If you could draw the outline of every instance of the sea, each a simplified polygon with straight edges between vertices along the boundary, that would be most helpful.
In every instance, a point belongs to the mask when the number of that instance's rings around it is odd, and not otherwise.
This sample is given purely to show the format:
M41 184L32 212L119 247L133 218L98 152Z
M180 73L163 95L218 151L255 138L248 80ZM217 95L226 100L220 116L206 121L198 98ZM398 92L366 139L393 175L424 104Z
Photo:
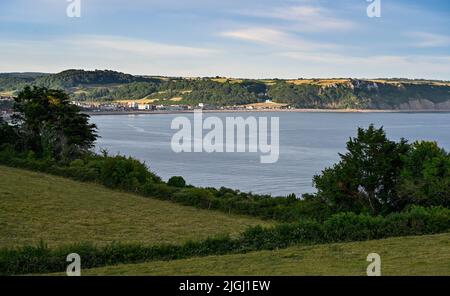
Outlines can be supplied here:
M436 141L442 147L450 152L450 113L423 113L317 112L229 112L225 113L203 113L203 120L212 117L223 122L223 133L225 137L227 118L255 118L258 123L263 118L267 118L270 135L270 124L275 117L279 124L278 134L279 140L279 151L277 160L272 163L262 163L260 149L256 152L249 152L249 145L245 152L175 152L171 141L176 134L180 135L181 126L177 126L174 122L191 122L192 139L200 135L194 133L194 117L193 113L183 114L138 114L116 115L93 115L90 120L97 125L100 137L96 144L96 151L106 150L112 155L119 154L136 158L146 163L149 168L166 181L172 176L181 176L190 184L202 187L226 187L261 194L270 194L274 196L282 196L294 193L298 196L302 194L315 192L312 181L314 175L320 174L322 170L339 161L339 153L345 153L347 140L356 135L358 127L366 128L371 124L384 128L389 138L397 141L404 138L411 142L422 140ZM252 136L248 128L242 136L247 144ZM210 130L205 129L199 139L203 139ZM272 139L269 135L269 144Z

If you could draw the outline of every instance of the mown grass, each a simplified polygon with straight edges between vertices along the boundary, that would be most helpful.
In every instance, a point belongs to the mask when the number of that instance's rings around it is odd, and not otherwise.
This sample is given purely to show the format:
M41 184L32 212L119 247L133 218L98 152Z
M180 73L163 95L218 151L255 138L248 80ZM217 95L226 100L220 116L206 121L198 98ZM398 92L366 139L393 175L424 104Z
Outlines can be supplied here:
M215 256L169 261L160 261L138 264L119 265L85 270L82 271L82 275L356 275L366 276L366 269L369 263L366 259L368 254L374 252L381 256L381 265L382 275L450 275L450 233L435 235L392 238L372 241L293 247L281 250L271 251L262 251L245 254Z
M180 243L190 240L198 240L220 234L228 233L234 235L241 232L250 226L273 224L258 219L193 208L172 203L107 189L101 185L77 182L59 177L12 168L0 166L0 247L8 247L26 245L35 245L42 240L51 247L83 242L91 242L97 245L104 245L112 242L133 243L137 242L151 245L169 243Z

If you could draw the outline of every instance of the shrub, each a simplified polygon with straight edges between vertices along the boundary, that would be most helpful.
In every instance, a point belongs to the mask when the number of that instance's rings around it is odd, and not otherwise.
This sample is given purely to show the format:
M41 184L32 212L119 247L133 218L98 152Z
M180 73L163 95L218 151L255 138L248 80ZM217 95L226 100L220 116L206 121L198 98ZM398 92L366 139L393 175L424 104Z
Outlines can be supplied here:
M398 186L398 201L399 205L405 207L412 204L427 206L433 206L441 205L446 207L450 207L450 155L444 150L438 147L437 143L433 142L417 142L412 145L412 148L405 158L405 166L402 171L400 182Z
M177 189L173 187L168 186L167 184L163 183L146 182L146 183L142 185L139 191L139 192L145 196L149 196L165 200L170 200L170 199L173 194Z
M141 185L149 181L155 181L158 179L154 174L150 173L144 164L130 157L128 158L121 156L116 156L112 157L105 157L100 164L100 174L101 182L107 187L124 189L136 192Z
M182 188L186 186L186 183L183 177L179 176L174 176L169 179L167 184L170 186Z
M375 217L365 214L357 214L350 212L346 213L341 213L334 215L324 223L324 233L326 240L331 242L350 241L359 241L379 238L383 236L380 232L380 227L384 219L380 216Z
M83 167L85 165L83 160L81 159L77 159L73 160L71 163L70 161L69 167Z
M173 194L172 200L186 205L190 205L195 206L201 208L211 208L212 200L214 197L212 193L206 189L200 188L187 188Z

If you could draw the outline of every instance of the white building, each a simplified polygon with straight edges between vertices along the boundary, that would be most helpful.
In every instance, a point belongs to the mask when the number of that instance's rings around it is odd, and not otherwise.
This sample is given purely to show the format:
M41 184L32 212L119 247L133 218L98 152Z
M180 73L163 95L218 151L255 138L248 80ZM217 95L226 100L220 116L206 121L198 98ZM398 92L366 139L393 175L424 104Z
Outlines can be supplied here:
M130 108L134 109L138 108L138 103L136 102L128 102L127 104L128 108Z
M149 110L151 109L151 105L147 104L139 104L138 106L138 110Z

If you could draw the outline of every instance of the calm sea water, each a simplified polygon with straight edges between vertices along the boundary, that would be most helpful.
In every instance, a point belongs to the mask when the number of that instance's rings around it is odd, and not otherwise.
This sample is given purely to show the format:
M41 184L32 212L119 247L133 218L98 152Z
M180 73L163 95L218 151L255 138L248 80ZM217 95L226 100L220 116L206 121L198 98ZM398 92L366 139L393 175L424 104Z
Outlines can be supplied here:
M171 148L171 138L176 131L170 129L172 120L178 115L163 114L159 115L108 115L92 116L92 122L98 125L100 137L97 143L96 150L105 149L114 154L130 155L143 161L155 172L165 180L174 175L181 175L191 184L198 186L227 187L258 193L281 195L292 193L300 194L314 191L312 184L312 177L337 161L339 152L344 152L346 142L350 136L355 136L357 127L366 127L373 123L377 126L384 126L389 138L397 140L403 137L411 141L422 139L436 141L445 149L450 150L450 114L446 113L303 113L272 112L268 113L208 113L203 116L215 116L222 118L229 116L266 116L278 116L280 121L280 154L278 162L271 164L261 164L258 153L174 153ZM193 119L193 114L183 114L183 116Z

